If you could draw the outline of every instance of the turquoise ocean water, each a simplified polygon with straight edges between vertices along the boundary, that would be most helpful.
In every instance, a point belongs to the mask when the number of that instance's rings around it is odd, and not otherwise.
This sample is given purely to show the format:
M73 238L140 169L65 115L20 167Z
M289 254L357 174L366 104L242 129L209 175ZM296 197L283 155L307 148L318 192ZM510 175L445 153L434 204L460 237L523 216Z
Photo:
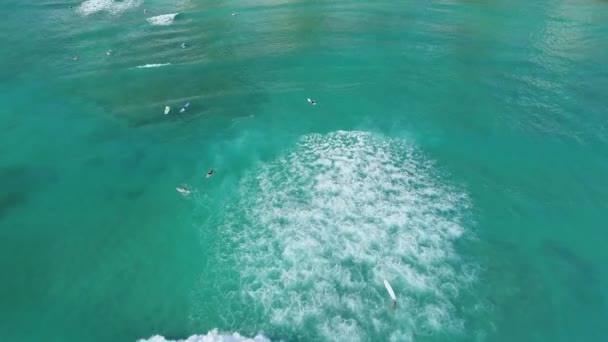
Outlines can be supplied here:
M158 335L170 339L230 334L289 341L604 341L608 316L607 227L608 193L608 2L596 0L430 1L112 0L63 1L3 0L2 4L0 73L0 341L134 341ZM398 297L397 310L393 310L382 280L389 279ZM193 193L182 197L174 188L186 185ZM184 114L177 111L186 101L192 104ZM214 178L204 178L210 168L217 169ZM162 115L165 105L172 106L172 114ZM319 102L315 107L307 103L308 96Z

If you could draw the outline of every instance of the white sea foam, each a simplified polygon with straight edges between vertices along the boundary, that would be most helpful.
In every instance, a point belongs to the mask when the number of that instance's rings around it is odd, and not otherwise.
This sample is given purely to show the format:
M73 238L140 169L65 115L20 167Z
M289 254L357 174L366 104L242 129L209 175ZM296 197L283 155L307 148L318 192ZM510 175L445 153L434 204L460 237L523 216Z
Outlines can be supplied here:
M123 12L129 9L139 6L144 1L140 0L126 0L122 1L106 0L86 0L77 8L77 12L83 15L88 15L99 12L104 11L108 12L112 14L118 14Z
M469 201L465 193L443 183L437 168L416 150L402 141L381 138L365 132L337 132L326 135L313 134L303 137L296 147L274 162L265 164L244 178L240 186L242 200L232 210L234 219L228 216L223 232L232 235L239 251L232 254L241 274L242 301L251 303L265 314L270 328L291 331L302 331L325 340L413 340L415 335L454 332L461 331L463 322L456 314L453 304L459 290L469 279L460 272L460 261L453 248L453 243L464 231L462 220L468 211ZM393 313L382 279L389 279L397 295L398 309ZM247 226L243 228L242 217L247 219Z
M156 64L147 64L138 66L135 68L155 68L167 66L171 65L171 63L160 63Z
M157 335L150 338L146 340L141 338L138 342L270 342L270 340L262 335L258 335L254 338L250 338L244 337L237 333L229 334L220 334L216 328L205 335L193 335L185 339L174 340L166 339L165 337Z
M179 13L174 13L172 14L166 14L153 17L147 18L147 21L152 25L158 25L163 26L172 24L175 18Z

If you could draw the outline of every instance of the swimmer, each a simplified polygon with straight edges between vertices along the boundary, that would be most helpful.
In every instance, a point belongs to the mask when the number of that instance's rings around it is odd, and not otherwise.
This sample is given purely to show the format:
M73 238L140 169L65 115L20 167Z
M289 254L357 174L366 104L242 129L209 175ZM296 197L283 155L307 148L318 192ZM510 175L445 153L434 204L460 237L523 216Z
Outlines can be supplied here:
M112 50L108 50L106 53L107 57L108 56L112 55L113 51Z
M190 191L185 187L177 187L176 190L181 193L186 195L190 193Z
M393 300L393 303L392 308L395 309L396 309L397 304L396 300Z
M209 170L206 176L208 178L212 177L214 173L214 169L210 169L212 170Z
M143 12L145 14L147 14L148 13L147 9L144 9Z
M307 98L307 100L311 105L315 105L317 104L316 101L310 98Z

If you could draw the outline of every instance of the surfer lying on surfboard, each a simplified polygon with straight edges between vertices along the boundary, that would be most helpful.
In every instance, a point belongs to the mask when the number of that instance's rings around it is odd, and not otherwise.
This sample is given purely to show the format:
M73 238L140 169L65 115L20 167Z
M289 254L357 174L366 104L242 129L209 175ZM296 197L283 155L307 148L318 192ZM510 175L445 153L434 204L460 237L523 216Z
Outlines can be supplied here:
M182 113L186 111L190 105L190 103L188 102L180 109L180 113Z
M212 177L214 173L214 169L212 167L211 171L210 169L206 175L207 179L208 178Z
M181 193L186 195L190 193L190 191L185 187L177 187L176 190Z

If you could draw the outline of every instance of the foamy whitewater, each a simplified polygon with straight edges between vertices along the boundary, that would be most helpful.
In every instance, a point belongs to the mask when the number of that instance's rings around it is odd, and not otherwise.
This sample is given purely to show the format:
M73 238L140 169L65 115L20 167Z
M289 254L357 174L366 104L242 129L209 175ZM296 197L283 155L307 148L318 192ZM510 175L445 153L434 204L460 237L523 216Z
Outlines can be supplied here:
M273 341L560 342L606 341L608 314L608 235L605 231L608 208L608 96L608 1L513 0L489 6L488 1L152 0L4 0L0 60L0 251L0 341L44 341L231 340L265 338ZM383 282L388 279L397 297L395 310ZM315 107L305 100L309 97L319 101Z
M108 12L112 14L118 14L123 12L129 9L134 8L142 4L143 0L126 0L122 1L106 0L86 0L77 8L77 12L84 15L88 15L99 12L103 11Z
M137 342L270 342L270 340L263 336L258 335L253 338L244 337L237 333L229 334L231 335L222 334L218 333L217 329L211 331L205 335L194 335L189 337L185 339L174 340L166 339L165 337L156 335L146 340L141 339Z
M382 138L369 133L340 131L326 135L305 135L295 147L276 161L262 165L245 177L240 186L241 201L233 208L221 233L231 237L238 250L224 257L233 259L241 275L241 301L255 306L264 314L269 325L280 330L295 331L313 329L315 335L327 340L361 341L388 335L395 340L413 340L414 335L441 331L460 332L464 323L456 314L452 301L458 296L460 288L473 279L472 273L464 270L453 248L453 241L465 233L460 219L468 212L469 202L467 194L441 183L441 173L417 151L402 141ZM397 295L398 307L394 312L383 282L385 278L390 281ZM247 221L246 229L241 226L243 215Z
M166 14L153 17L147 18L147 21L152 25L157 25L162 26L171 25L173 22L175 18L179 13L175 13L171 14Z

